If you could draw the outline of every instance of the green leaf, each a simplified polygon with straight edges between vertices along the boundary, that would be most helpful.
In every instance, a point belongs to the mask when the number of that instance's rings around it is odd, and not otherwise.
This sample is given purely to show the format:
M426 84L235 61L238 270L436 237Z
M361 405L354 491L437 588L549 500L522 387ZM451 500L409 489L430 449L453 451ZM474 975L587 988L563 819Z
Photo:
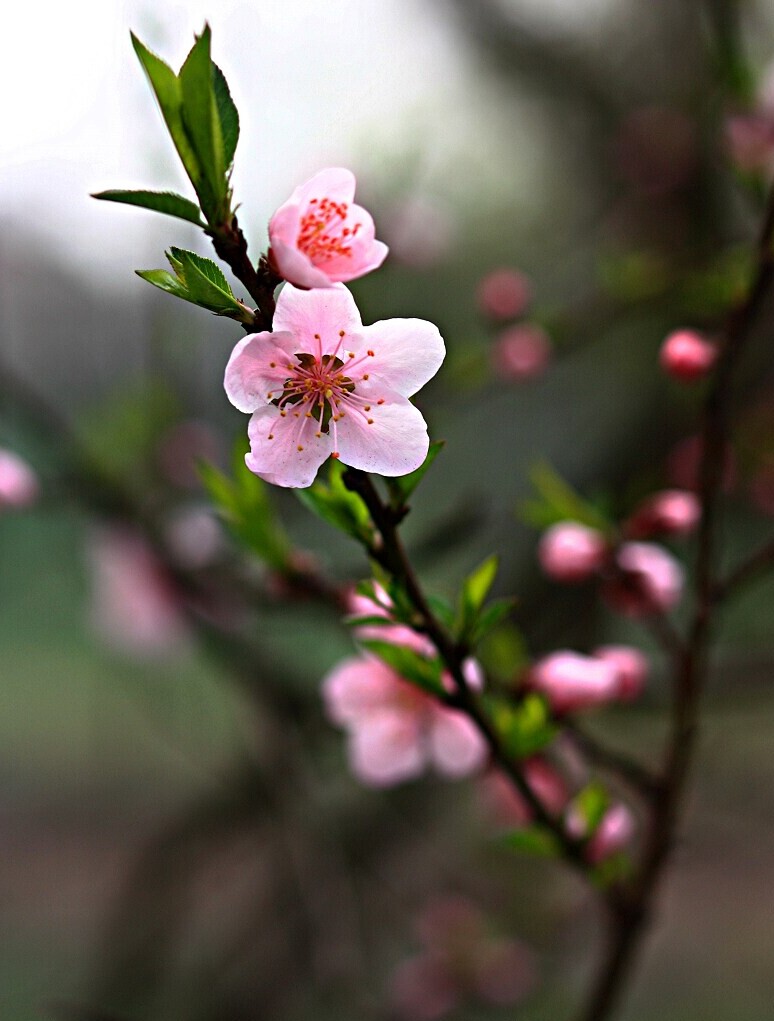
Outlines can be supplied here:
M585 836L590 837L595 833L605 814L610 804L609 794L605 788L597 782L591 782L580 791L573 800L573 806L580 814L585 824Z
M238 111L232 99L229 88L224 75L218 66L212 63L213 88L220 127L221 131L224 163L227 170L232 166L240 129Z
M457 626L457 633L462 641L470 640L477 627L481 611L487 595L494 581L498 567L498 557L490 556L465 579L460 595Z
M519 759L528 758L545 748L554 738L558 729L551 719L544 699L536 693L532 693L516 704L500 699L488 699L489 710L496 730L509 753Z
M471 642L476 645L509 616L516 604L516 599L512 597L506 597L501 599L495 600L482 610L471 632Z
M444 695L444 688L441 680L442 668L439 658L430 659L405 646L375 639L361 640L359 644L378 657L403 678L415 684L424 690L436 695Z
M163 117L185 169L200 199L203 181L201 167L184 125L182 113L183 105L183 96L182 87L179 79L168 65L144 46L132 32L131 37L134 49L145 71L155 95Z
M320 518L369 547L372 536L372 527L368 510L360 497L345 486L343 480L344 466L337 460L331 459L327 485L318 478L309 488L294 490L297 497L303 504Z
M193 301L185 287L177 277L165 270L136 270L136 274L143 279L162 290L184 300Z
M179 266L178 275L182 276L186 287L193 301L213 310L231 309L239 312L240 307L224 275L218 266L211 260L192 252L172 247L170 251L172 266Z
M524 521L539 528L545 528L562 521L576 521L607 533L611 528L611 523L603 513L593 504L582 497L547 463L540 463L531 470L530 478L538 495L537 499L527 501L522 504L521 515Z
M398 507L404 506L422 480L424 476L444 446L445 440L431 442L428 453L422 465L409 474L400 477L387 479L392 497L393 506Z
M521 852L540 857L554 857L558 854L560 849L556 837L549 831L537 825L531 825L510 831L500 840L509 848Z
M513 624L509 623L492 631L485 637L477 650L477 654L485 667L487 674L497 678L504 682L509 682L529 664L529 654L524 636Z
M205 210L209 220L219 215L218 207L227 194L228 186L225 174L226 166L224 155L223 139L216 102L210 49L211 35L209 25L205 24L202 34L198 36L181 69L179 76L182 98L182 122L199 161L203 174L209 185L215 206Z
M137 206L159 212L185 220L201 227L205 226L200 216L200 212L197 205L181 196L171 192L156 192L141 190L109 190L98 193L93 193L91 197L109 201Z

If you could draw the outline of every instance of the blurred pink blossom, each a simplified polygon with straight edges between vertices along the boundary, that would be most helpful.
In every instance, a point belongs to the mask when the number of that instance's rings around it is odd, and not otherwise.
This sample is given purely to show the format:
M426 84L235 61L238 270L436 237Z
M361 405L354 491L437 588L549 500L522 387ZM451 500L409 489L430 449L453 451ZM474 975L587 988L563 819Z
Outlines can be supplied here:
M695 491L699 489L699 467L703 444L700 436L696 435L686 438L678 443L671 452L668 459L667 469L671 482L680 488ZM738 473L736 457L732 448L727 444L724 451L724 459L722 485L725 492L731 491L737 483Z
M543 329L534 324L524 323L509 327L497 338L492 349L492 363L497 374L503 379L516 382L533 378L542 374L550 362L552 350L550 339Z
M483 777L480 784L483 801L496 823L506 826L524 826L532 820L532 810L509 779L500 770L492 770ZM551 815L558 816L566 804L568 797L567 783L557 769L545 759L537 756L523 762L524 775L530 787Z
M252 414L248 428L250 451L245 458L248 468L270 483L284 487L310 487L321 464L331 456L357 469L388 476L399 476L417 469L424 461L429 445L426 422L408 399L438 372L446 351L438 328L422 319L391 319L364 326L352 295L342 284L330 289L305 291L286 284L278 297L272 331L248 335L236 345L227 365L224 383L228 398L240 411Z
M347 731L349 761L353 772L363 783L373 786L390 786L416 777L430 767L446 778L460 778L476 771L483 765L487 755L485 742L472 722L461 712L446 707L439 700L398 675L392 668L374 657L365 655L344 660L324 678L322 691L328 717ZM481 684L480 668L472 661L468 661L466 672L470 685Z
M553 711L559 714L589 709L615 700L619 694L619 672L616 666L606 661L567 650L561 650L549 654L538 660L531 667L527 680L529 687L545 695Z
M607 543L602 533L595 529L575 521L562 521L551 526L543 533L538 548L538 560L547 575L557 581L571 583L586 580L598 571L604 563L608 552Z
M391 999L400 1016L408 1021L436 1021L467 1002L480 1001L491 1005L508 1006L522 1001L532 990L536 982L536 968L533 954L522 942L493 935L479 907L463 897L448 896L429 903L418 919L416 927L422 948L418 954L402 962L395 971L391 985Z
M663 548L652 543L636 542L625 542L617 551L616 558L619 574L608 581L604 588L605 597L614 609L628 617L640 617L665 612L673 608L681 598L684 581L683 568L677 560Z
M275 269L284 279L300 288L327 288L338 282L351 281L377 268L384 260L388 251L387 246L376 239L373 219L367 211L354 203L356 181L351 171L343 168L329 168L321 171L295 189L289 200L274 213L269 224L270 259Z
M596 648L592 653L593 658L598 659L611 665L617 671L617 698L622 701L631 701L639 696L646 682L649 670L649 662L645 654L636 648L624 645L607 645Z
M648 539L660 536L677 535L686 535L693 531L700 520L701 508L697 495L689 490L672 489L658 492L645 499L635 510L623 526L624 534L630 539Z
M610 806L606 811L585 848L586 857L593 864L597 864L628 848L634 836L635 830L634 816L628 806L618 801ZM571 809L568 814L567 823L568 833L577 838L583 838L587 825L577 809Z
M0 448L0 510L7 508L24 508L34 503L39 495L39 483L36 475L30 466L21 458L11 451Z
M162 655L178 649L184 643L187 633L177 594L149 546L139 534L127 528L112 527L102 529L94 534L89 551L92 577L92 621L105 640L121 652L141 657Z
M706 376L714 365L717 357L717 346L709 342L700 334L692 330L680 330L672 333L665 339L660 350L659 359L662 369L671 377L682 382L692 382Z
M207 566L213 562L223 550L223 534L221 526L212 509L201 504L178 508L165 524L165 535L167 547L177 563L186 568L199 569Z
M449 211L438 201L427 196L413 195L394 203L384 212L382 227L382 233L389 245L391 258L411 268L424 269L434 265L450 250L454 240L455 230Z
M483 313L495 320L506 320L516 318L524 313L531 299L531 286L528 277L518 270L506 266L492 271L483 277L479 283L477 294L479 306Z

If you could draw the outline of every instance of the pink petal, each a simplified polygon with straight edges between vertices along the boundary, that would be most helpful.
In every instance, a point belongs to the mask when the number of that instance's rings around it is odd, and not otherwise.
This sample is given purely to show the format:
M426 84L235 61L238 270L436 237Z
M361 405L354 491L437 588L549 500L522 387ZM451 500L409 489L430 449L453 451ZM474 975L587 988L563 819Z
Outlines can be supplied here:
M411 713L400 711L383 711L361 721L358 727L350 733L349 746L349 758L352 771L362 782L371 786L390 786L418 776L422 773L425 763L425 754L422 747L421 734L416 717Z
M279 295L273 322L275 331L286 331L293 334L300 344L297 350L317 353L316 333L322 337L323 353L332 353L341 342L340 331L348 333L361 333L363 328L361 318L353 297L343 284L321 290L303 291L286 283Z
M250 420L248 430L251 448L245 459L248 468L256 474L279 486L294 488L305 488L312 484L320 466L331 453L331 440L328 434L316 435L320 424L313 418L296 418L297 413L289 409L283 418L279 408L269 405L255 411Z
M396 699L396 674L385 664L373 658L352 657L339 664L322 681L322 692L328 718L333 722L343 726L355 726L368 716L392 707Z
M356 183L355 175L347 168L334 167L321 170L294 190L289 202L306 206L311 199L326 197L340 203L352 204L354 198Z
M224 386L230 402L240 411L250 413L272 400L271 393L275 397L281 396L282 386L288 374L287 368L288 360L297 365L295 353L298 349L298 342L288 333L263 333L246 335L235 347L225 370Z
M440 774L447 777L456 778L468 775L482 766L487 756L487 748L484 740L472 722L461 713L438 706L433 712L429 735L430 749L429 753L435 767Z
M271 238L271 258L278 273L288 282L301 288L329 288L335 286L334 282L328 274L322 270L317 268L305 253L301 252L294 243L277 236Z
M351 408L337 426L334 436L336 448L344 464L369 472L391 477L407 474L420 466L427 456L429 441L426 424L420 412L403 397L385 387L370 382L366 384L358 384L356 393L374 401L367 412Z
M437 373L445 356L444 342L437 327L428 321L413 318L401 319L397 318L378 322L361 330L365 348L375 351L368 370L402 396L408 397L415 393Z

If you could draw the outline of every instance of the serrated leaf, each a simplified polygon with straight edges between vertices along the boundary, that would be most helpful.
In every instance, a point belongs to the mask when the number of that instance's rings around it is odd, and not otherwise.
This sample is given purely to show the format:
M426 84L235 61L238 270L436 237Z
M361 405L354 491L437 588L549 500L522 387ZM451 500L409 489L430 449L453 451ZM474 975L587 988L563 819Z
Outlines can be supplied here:
M406 503L420 483L445 444L445 440L431 442L428 453L422 465L409 474L387 480L391 493L393 506L397 507L402 506Z
M143 190L108 190L98 193L93 193L91 197L98 199L136 206L159 212L185 220L201 227L205 226L201 218L198 206L189 200L173 192L155 192Z
M193 301L214 309L233 308L235 311L241 309L224 275L218 266L211 260L192 252L172 247L170 251L170 260L174 266L180 265L179 273L183 279Z
M610 531L611 524L596 506L582 497L547 463L542 463L533 467L530 473L531 482L538 495L538 499L525 501L521 507L521 517L527 523L539 528L544 528L562 521L576 521L604 532Z
M227 171L233 162L236 147L238 142L240 128L238 111L232 99L226 79L221 70L216 64L212 63L213 88L222 138L224 164Z
M165 270L139 270L135 271L138 276L162 290L184 300L189 301L193 300L185 287L177 277Z
M203 175L209 184L215 206L205 210L209 220L218 215L218 206L227 194L228 186L225 174L226 166L224 159L223 139L216 105L210 49L211 35L209 25L205 24L202 34L197 37L180 71L179 77L182 99L182 121L186 132L199 161Z
M441 679L442 669L440 661L436 658L430 659L421 655L408 647L376 639L369 639L358 642L361 646L371 652L394 670L401 677L415 684L424 690L436 695L444 695L444 690Z
M172 139L186 171L200 199L203 180L201 166L188 136L182 117L183 95L180 80L166 63L144 46L144 44L131 32L132 44L147 76Z
M537 825L531 825L511 831L501 838L501 842L510 849L540 857L553 857L557 855L560 849L556 837L549 831Z

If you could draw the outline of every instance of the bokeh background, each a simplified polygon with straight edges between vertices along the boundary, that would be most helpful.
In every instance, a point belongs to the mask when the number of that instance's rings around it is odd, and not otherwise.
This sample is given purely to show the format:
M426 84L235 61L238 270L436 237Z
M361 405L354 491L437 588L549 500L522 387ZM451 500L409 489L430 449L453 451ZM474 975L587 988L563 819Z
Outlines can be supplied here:
M0 444L21 451L41 473L44 496L34 510L0 517L0 1017L13 1021L44 1017L114 1020L396 1019L389 988L396 965L418 949L414 920L439 895L466 895L484 910L494 930L524 939L538 978L519 1007L497 1011L469 1001L455 1016L555 1021L577 1002L598 948L600 920L589 897L558 865L513 854L496 842L475 782L420 781L379 793L363 789L347 772L342 736L323 719L319 679L353 647L336 614L313 600L293 601L212 519L192 465L196 455L226 466L245 419L228 406L220 384L236 327L151 289L131 271L159 266L169 244L208 253L193 226L88 198L106 187L186 188L129 41L129 28L177 68L206 18L243 122L233 184L254 255L265 245L267 219L295 185L325 165L350 165L392 255L382 271L352 286L366 320L414 315L438 322L449 349L446 367L418 401L446 449L425 482L405 530L427 585L445 595L492 549L502 555L498 591L519 596L509 640L488 652L495 670L527 652L629 640L653 653L653 682L638 707L601 713L592 724L618 747L652 755L663 727L664 666L645 633L599 606L591 590L550 587L535 568L536 531L519 518L532 466L546 460L581 491L622 515L648 487L684 481L699 398L659 375L656 352L666 331L682 324L712 329L744 281L774 139L766 73L774 52L774 11L766 0L652 0L352 0L162 4L78 0L69 6L31 0L6 11L0 47L0 323L3 363L30 386L23 400L0 388ZM681 842L621 1021L764 1021L774 1004L772 725L772 584L760 583L728 610L718 639L697 780ZM140 498L144 519L179 543L177 556L208 590L203 629L169 611L166 590L148 605L127 580L142 556L104 523L117 509L93 492L76 499L61 477L73 430L93 461ZM774 434L770 342L763 322L743 378L726 527L729 563L769 533L774 506ZM529 379L512 379L495 358L500 328L480 311L479 280L502 265L526 273L534 296L522 318L551 337L552 364ZM271 497L294 542L340 582L366 575L365 558L283 492Z

